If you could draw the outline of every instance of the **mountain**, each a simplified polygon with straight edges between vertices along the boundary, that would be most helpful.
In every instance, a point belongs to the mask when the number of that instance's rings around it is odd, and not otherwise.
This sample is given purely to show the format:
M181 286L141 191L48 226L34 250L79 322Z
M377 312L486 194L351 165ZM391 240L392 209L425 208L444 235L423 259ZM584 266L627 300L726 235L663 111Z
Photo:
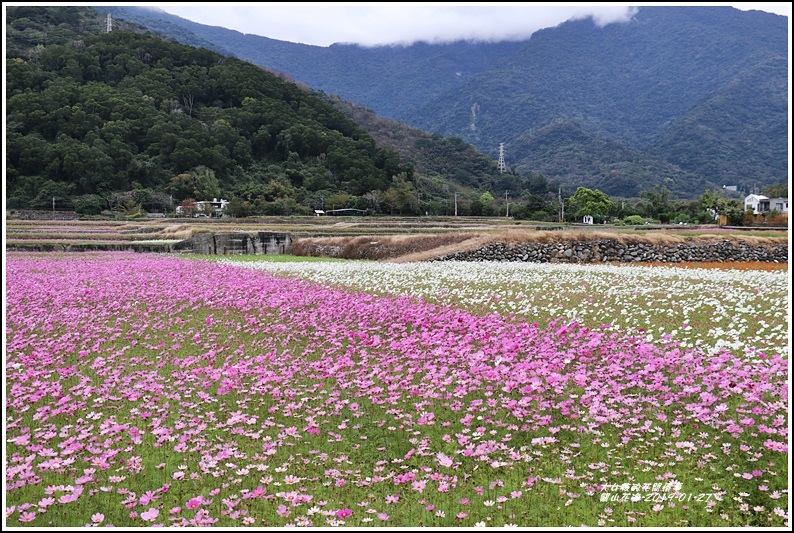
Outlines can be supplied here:
M166 13L127 7L98 8L180 39L202 39L239 57L283 73L301 82L422 130L462 138L495 159L500 142L507 148L507 163L525 177L536 171L562 183L593 187L598 184L615 195L628 197L664 184L678 197L691 198L704 191L699 188L734 184L746 188L784 181L788 173L788 18L758 11L741 11L728 7L640 7L631 21L598 27L592 20L574 20L540 31L524 42L482 43L466 42L369 47L337 44L327 47L294 44L194 23ZM581 147L559 147L560 125L580 130ZM554 153L538 153L543 146L554 147Z

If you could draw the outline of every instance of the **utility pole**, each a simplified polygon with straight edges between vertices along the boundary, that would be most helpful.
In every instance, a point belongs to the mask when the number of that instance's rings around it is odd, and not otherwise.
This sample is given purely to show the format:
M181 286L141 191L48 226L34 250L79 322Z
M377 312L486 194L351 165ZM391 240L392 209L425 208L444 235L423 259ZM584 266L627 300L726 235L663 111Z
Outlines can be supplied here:
M505 196L506 214L506 219L509 218L509 210L508 195L508 191L505 191Z
M55 212L55 200L56 200L54 196L52 199L52 203L53 215Z
M454 206L454 216L457 217L458 215L457 197L458 193L456 191L454 194L455 203Z
M106 33L110 33L112 29L112 24L111 15L112 14L108 13L107 18L107 26Z
M561 186L558 190L558 196L561 208L560 223L564 223L564 204L561 195Z

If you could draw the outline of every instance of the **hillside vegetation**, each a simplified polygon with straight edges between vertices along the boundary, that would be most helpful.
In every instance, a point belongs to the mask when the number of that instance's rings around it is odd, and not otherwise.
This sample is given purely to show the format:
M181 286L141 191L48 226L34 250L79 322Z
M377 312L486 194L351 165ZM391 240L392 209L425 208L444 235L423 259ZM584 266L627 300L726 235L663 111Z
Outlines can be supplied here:
M53 197L62 202L107 202L109 193L140 190L134 200L151 205L232 195L256 205L277 202L281 209L301 204L311 197L340 193L352 196L390 189L395 175L410 183L414 168L402 162L393 149L378 147L369 135L330 104L252 64L214 52L124 30L98 32L97 12L80 8L27 8L8 9L9 40L7 78L7 195L9 207L50 207ZM62 31L64 39L43 39L54 31ZM67 29L84 29L79 35Z

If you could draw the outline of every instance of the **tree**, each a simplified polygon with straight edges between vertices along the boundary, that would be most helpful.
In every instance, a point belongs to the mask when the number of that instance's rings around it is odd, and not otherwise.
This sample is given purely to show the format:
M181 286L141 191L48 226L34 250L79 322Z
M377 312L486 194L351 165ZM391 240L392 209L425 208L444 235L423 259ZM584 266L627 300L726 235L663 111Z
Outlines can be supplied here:
M198 205L195 199L190 198L182 201L180 206L181 208L181 213L187 216L192 216L198 212Z
M591 216L598 220L602 220L611 215L615 210L615 204L606 194L599 190L594 190L583 187L579 187L575 193L569 200L569 204L574 211L576 217Z
M495 214L494 204L494 197L490 192L486 191L480 195L479 200L482 207L481 212L483 216L491 216Z
M670 191L667 187L657 185L652 189L642 192L641 196L649 201L646 207L646 215L650 217L659 219L661 222L666 223L672 218L672 214L675 209L669 199Z
M78 196L73 202L75 211L79 214L86 215L99 215L102 211L105 203L101 196L94 194Z
M246 201L239 197L236 196L231 198L226 206L225 211L232 217L239 218L248 217L251 213L251 206L250 202Z
M199 166L186 173L179 174L171 178L167 190L177 198L191 198L210 199L220 197L220 186L213 170L203 166Z
M763 188L762 193L767 196L771 198L783 198L788 197L788 183L784 182L767 186L768 187Z
M373 190L368 193L364 194L363 197L369 204L371 208L375 211L380 211L380 204L383 194L381 191Z
M714 218L718 219L722 215L727 216L729 224L741 224L744 217L744 210L742 205L738 200L732 199L730 200L723 197L719 192L707 190L700 196L700 204L705 211L709 213L713 213Z

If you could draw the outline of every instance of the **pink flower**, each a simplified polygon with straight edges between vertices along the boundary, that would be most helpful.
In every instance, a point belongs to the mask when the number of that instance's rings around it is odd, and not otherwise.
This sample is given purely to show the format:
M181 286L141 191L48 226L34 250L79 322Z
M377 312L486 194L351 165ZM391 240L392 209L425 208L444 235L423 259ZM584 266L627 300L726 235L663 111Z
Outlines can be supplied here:
M336 512L336 516L339 518L345 518L352 515L352 511L348 508L343 508L345 509L341 509Z
M96 513L91 516L92 523L93 522L98 524L100 523L104 520L105 516L101 513Z
M36 517L36 513L26 511L21 513L19 520L21 522L30 522Z
M389 515L385 513L380 513L377 515L380 520L385 521L389 519Z
M69 493L71 494L64 494L62 495L58 498L58 502L64 504L73 502L77 500L79 496L73 493Z
M149 510L145 511L140 515L142 519L146 521L153 522L159 515L159 510L155 508L150 508Z
M452 466L453 462L453 459L440 452L435 456L437 461L440 466L448 467Z
M200 495L199 497L196 497L192 498L186 502L186 508L190 510L195 509L201 506L203 499Z
M55 503L55 499L50 497L49 497L41 499L38 503L37 502L38 507L43 508L49 507Z

